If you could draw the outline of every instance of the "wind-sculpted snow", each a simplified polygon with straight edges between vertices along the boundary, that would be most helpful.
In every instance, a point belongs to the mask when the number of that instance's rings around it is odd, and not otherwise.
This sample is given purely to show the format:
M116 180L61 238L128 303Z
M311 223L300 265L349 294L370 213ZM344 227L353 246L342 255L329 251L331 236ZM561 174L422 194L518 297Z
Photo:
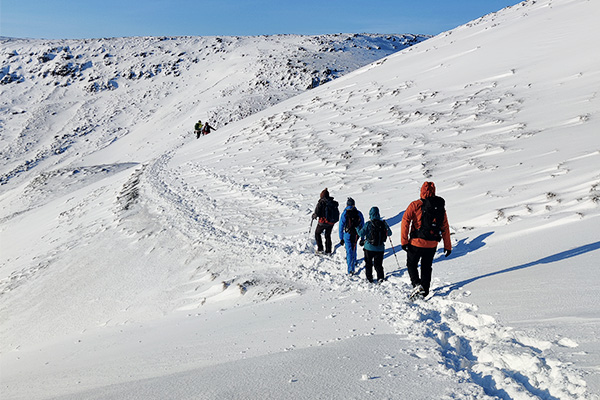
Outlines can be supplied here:
M170 156L164 156L143 174L152 188L150 198L157 202L162 221L160 225L176 227L195 244L198 267L189 270L189 282L185 284L184 297L178 300L179 308L190 316L204 314L201 310L240 305L319 290L333 295L367 292L380 306L380 317L411 344L400 350L404 356L434 360L446 369L429 364L422 372L464 382L464 390L478 398L542 398L578 399L587 397L586 382L569 365L554 358L553 347L563 344L539 339L503 326L492 317L480 313L477 307L464 302L470 293L460 289L448 296L441 290L428 300L411 303L406 300L411 289L406 280L406 271L389 257L387 263L388 281L378 286L367 283L362 277L347 278L342 267L344 257L342 249L337 247L333 257L316 257L307 242L290 240L269 233L269 226L284 223L273 219L265 219L265 210L269 210L268 215L280 216L287 211L284 221L293 218L295 207L276 195L267 195L253 184L242 185L230 178L198 169L194 163L177 164ZM244 180L259 172L247 169ZM217 250L226 242L228 251L224 253ZM357 332L346 338L360 338L363 334ZM328 318L339 317L335 311ZM252 260L248 259L248 251L252 251ZM434 285L443 286L437 278ZM245 231L240 227L253 227Z
M0 176L0 184L5 184L11 179L40 165L45 165L60 156L60 162L106 146L138 129L146 136L189 133L197 119L208 120L216 127L241 119L308 89L332 80L368 63L427 39L419 35L350 35L241 37L126 38L58 41L7 39L1 41L0 93L7 101L0 109L0 118L4 131L1 144L4 163ZM156 131L156 121L169 120L164 130Z
M4 41L6 59L19 61L24 67L1 69L13 102L2 107L3 148L0 287L2 394L13 399L229 398L597 399L600 386L598 271L599 163L597 73L598 4L590 1L529 1L487 16L323 84L322 80L342 72L341 59L355 60L353 41L363 51L373 38L349 35L315 38L290 36L255 38L145 38L63 42L45 46L36 41ZM345 254L334 228L334 254L315 255L313 211L319 194L326 186L342 207L351 196L364 214L377 205L393 231L384 254L385 283L372 285L365 280L362 258L358 276L346 276ZM435 182L439 195L445 197L454 251L447 258L437 251L431 295L424 301L409 302L410 285L399 231L404 211L426 180ZM219 129L198 139L190 131L196 119L208 119ZM50 85L27 85L37 79Z

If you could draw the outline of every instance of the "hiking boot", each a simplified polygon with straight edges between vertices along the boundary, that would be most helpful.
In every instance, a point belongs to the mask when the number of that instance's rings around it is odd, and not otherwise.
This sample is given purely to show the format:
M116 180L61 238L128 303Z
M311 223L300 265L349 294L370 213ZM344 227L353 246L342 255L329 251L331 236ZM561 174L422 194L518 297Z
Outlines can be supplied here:
M412 291L410 294L409 299L412 300L421 299L425 297L425 291L421 285L417 285Z

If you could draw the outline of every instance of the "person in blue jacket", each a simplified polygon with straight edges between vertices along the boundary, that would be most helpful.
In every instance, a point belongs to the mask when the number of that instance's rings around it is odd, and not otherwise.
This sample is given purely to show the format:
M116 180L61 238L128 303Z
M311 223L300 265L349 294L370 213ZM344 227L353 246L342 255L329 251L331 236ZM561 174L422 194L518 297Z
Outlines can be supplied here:
M345 245L347 266L347 273L350 275L354 275L356 271L357 259L357 250L358 236L357 229L363 228L364 222L363 214L355 207L355 201L350 196L347 200L347 206L342 213L338 226L339 226L339 236L341 245Z
M373 282L373 275L372 270L375 268L378 283L385 281L385 274L383 268L383 261L385 249L385 243L388 237L392 235L392 232L388 225L380 216L378 207L371 207L369 214L370 220L364 224L362 228L357 231L361 239L359 244L364 247L365 271L366 277L369 282Z

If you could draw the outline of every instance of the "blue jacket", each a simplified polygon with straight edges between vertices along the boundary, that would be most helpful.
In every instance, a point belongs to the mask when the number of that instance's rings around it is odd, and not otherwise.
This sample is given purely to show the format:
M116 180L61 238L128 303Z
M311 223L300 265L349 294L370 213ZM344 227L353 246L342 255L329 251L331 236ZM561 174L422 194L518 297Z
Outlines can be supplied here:
M346 212L351 209L356 208L353 206L347 206L342 213L338 226L339 226L339 236L340 240L347 240L343 237L346 235L350 236L350 233L346 232L345 233L346 216ZM357 209L360 221L358 228L362 228L364 224L364 219L363 214L359 211Z
M367 236L368 238L372 227L371 221L376 220L381 220L378 207L372 207L369 213L370 221L364 224L362 228L357 230L360 238L364 240ZM370 251L385 252L385 243L376 247L367 241L365 240L364 249ZM386 223L388 237L392 236L392 231Z

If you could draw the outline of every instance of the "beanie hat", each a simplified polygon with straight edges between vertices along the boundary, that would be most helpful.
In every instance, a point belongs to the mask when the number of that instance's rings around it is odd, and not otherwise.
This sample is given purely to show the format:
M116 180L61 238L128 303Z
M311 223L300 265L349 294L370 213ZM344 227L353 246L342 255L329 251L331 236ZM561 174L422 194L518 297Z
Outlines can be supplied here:
M326 188L320 193L320 197L321 199L325 198L329 198L329 193L327 188Z
M348 196L347 202L347 206L355 206L355 202L353 198L349 197Z

